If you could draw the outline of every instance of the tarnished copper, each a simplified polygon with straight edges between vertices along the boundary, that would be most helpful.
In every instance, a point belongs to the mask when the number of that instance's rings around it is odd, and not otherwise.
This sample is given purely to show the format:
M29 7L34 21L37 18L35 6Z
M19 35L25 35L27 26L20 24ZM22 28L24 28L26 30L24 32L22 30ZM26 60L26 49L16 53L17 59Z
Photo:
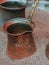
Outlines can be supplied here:
M17 0L18 1L14 0L10 1L12 0L1 0L0 2L0 6L1 18L3 22L7 22L7 20L9 20L13 18L20 17L25 17L25 9L27 6L27 0L24 0L23 2L23 0L20 2Z
M22 20L17 20L15 19L6 23L4 26L4 30L7 34L8 39L7 50L7 56L8 54L9 58L14 59L21 59L32 55L36 50L36 48L34 40L32 33L32 32L34 29L34 23L33 25L33 29L30 25L30 23L28 24L29 21L27 20L22 18Z

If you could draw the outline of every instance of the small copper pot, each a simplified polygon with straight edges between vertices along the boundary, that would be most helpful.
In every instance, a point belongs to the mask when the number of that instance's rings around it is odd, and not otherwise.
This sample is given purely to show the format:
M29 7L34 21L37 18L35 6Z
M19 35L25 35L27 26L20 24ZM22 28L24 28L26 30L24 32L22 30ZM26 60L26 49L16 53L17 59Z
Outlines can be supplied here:
M0 3L0 13L1 11L0 16L2 18L0 18L3 23L4 23L11 19L18 17L25 17L25 10L28 4L28 0L20 0L22 1L18 0L1 0ZM6 3L6 4L5 5L5 3ZM12 8L12 6L13 6L13 7ZM15 6L15 7L14 8L14 6Z
M32 33L35 26L33 22L33 26L32 28L29 22L29 20L24 19L26 18L22 18L16 19L18 18L14 19L13 19L8 22L4 25L4 30L7 34L8 39L7 50L7 55L12 59L21 59L32 55L36 50L35 42L34 41Z

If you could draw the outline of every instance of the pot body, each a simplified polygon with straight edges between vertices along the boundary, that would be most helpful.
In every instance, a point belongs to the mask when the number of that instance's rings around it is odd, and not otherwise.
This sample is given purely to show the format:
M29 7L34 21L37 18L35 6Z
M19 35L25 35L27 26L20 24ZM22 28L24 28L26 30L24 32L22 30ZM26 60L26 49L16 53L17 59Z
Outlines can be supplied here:
M23 22L21 22L25 19L22 20L21 18L18 22L18 20L12 20L16 23L11 22L7 22L4 26L4 30L7 34L8 41L7 48L7 53L8 57L14 60L15 59L20 59L25 58L32 55L36 50L35 41L34 43L33 33L32 35L33 30L31 26L30 25L26 23L27 20L25 20L25 22Z
M25 34L17 36L14 36L8 35L8 39L7 50L7 54L9 58L14 59L20 59L25 58L32 55L36 50L35 43L33 38L32 33L25 33Z
M1 11L0 16L3 22L6 22L11 19L18 17L25 17L25 8L21 10L18 10L12 11L1 8L0 9L0 13Z

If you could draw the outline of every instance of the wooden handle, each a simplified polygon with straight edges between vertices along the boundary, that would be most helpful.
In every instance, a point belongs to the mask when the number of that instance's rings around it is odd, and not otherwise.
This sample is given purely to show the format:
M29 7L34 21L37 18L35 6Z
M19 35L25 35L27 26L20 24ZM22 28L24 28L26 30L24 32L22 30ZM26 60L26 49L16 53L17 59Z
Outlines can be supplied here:
M32 17L34 13L38 3L39 3L39 0L34 0L34 3L32 5L32 9L28 18L30 20L32 20Z

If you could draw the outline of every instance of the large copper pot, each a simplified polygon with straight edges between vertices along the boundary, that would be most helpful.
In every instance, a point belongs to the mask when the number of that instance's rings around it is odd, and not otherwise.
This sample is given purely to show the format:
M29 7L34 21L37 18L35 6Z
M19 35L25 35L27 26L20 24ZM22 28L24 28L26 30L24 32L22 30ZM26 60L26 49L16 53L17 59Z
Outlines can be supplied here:
M7 56L8 54L9 58L14 59L21 59L32 55L36 50L35 41L34 43L33 33L32 33L34 29L35 25L32 21L32 23L30 23L30 21L24 18L15 18L17 19L13 19L7 22L4 26L4 30L7 34L8 41L7 48ZM30 25L32 24L32 26Z

